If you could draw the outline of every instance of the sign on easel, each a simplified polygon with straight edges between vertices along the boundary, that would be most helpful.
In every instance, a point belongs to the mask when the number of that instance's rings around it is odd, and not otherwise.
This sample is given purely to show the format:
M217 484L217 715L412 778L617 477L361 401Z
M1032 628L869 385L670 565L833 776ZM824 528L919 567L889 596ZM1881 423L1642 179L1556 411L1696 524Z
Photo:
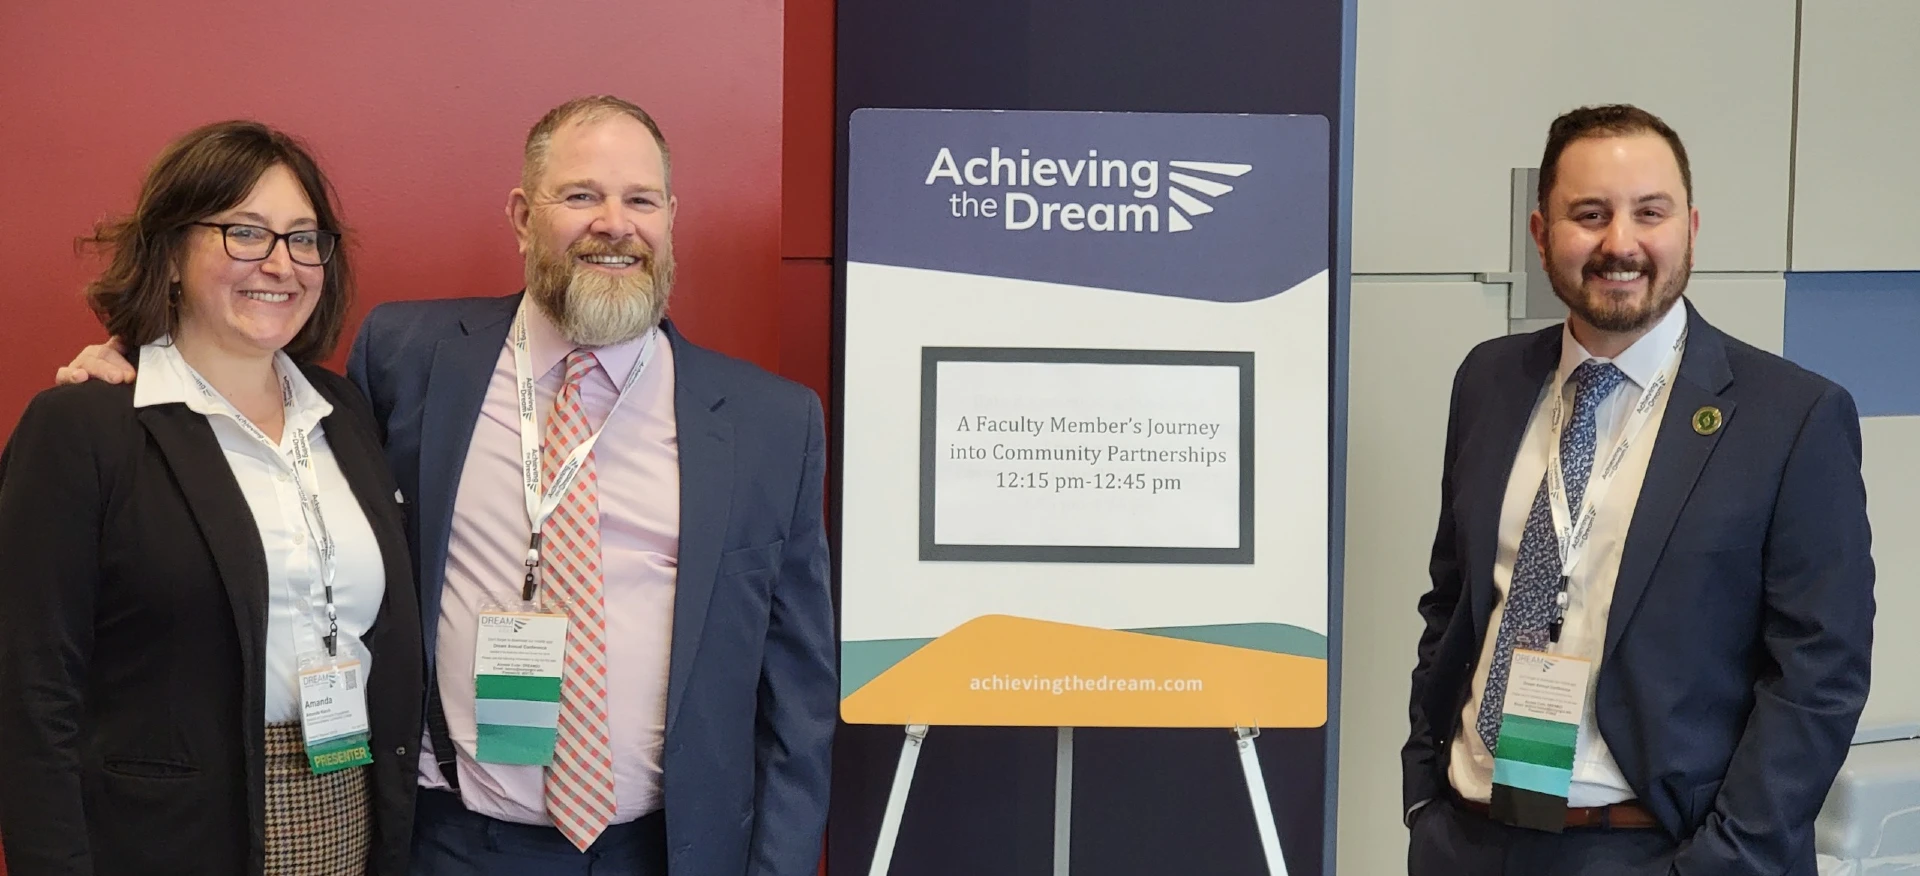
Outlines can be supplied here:
M1074 727L1197 727L1236 731L1272 873L1284 873L1250 736L1260 728L1323 726L1328 712L1328 506L1331 295L1327 268L1329 125L1318 116L895 110L861 109L851 117L841 473L842 717L850 723L908 725L909 732L873 872L885 873L917 750L930 726L1058 726L1064 762Z

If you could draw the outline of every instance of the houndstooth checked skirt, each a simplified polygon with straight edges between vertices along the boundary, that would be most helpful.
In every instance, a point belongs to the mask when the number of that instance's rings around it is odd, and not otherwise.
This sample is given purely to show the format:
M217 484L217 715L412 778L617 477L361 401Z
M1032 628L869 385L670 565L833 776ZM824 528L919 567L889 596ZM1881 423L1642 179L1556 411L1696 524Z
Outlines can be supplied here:
M316 776L309 767L298 722L266 726L265 876L362 876L366 872L370 842L370 805L366 767L354 767Z

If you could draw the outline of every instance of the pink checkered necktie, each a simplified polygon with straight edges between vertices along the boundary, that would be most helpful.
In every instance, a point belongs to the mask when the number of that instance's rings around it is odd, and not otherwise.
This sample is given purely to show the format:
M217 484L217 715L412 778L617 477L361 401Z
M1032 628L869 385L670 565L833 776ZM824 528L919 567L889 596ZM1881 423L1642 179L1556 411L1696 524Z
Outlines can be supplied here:
M544 588L546 602L563 604L570 623L564 662L555 754L546 774L545 803L554 824L578 849L586 850L610 823L616 810L606 699L607 654L598 521L597 479L593 457L590 453L565 496L543 527ZM549 486L569 454L592 433L582 405L581 382L597 365L594 355L577 349L567 357L565 378L546 426L542 469L543 487Z

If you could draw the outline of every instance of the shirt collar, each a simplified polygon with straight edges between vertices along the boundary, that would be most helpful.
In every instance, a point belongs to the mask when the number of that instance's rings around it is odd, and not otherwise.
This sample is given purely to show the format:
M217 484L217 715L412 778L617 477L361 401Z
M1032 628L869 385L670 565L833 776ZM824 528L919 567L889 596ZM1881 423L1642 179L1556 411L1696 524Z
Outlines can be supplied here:
M191 368L168 337L164 336L140 348L134 388L134 408L173 403L182 404L199 414L235 417L235 409L223 398L210 398L198 388ZM292 360L282 352L276 352L274 358L276 373L290 378L293 392L286 423L287 429L305 431L333 412L332 406L312 385Z
M1642 391L1657 379L1687 323L1687 308L1684 301L1677 301L1649 331L1611 361ZM1569 324L1563 324L1562 352L1559 375L1569 375L1581 364L1589 359L1607 360L1592 356L1574 337Z
M543 376L560 366L577 347L566 339L541 308L528 301L525 309L528 321L529 355L535 374ZM620 343L592 349L601 374L616 389L625 379L638 360L648 335L642 333L640 337Z
M173 403L183 404L199 413L206 413L207 404L205 398L195 387L183 360L167 337L140 347L136 372L133 404L137 408Z

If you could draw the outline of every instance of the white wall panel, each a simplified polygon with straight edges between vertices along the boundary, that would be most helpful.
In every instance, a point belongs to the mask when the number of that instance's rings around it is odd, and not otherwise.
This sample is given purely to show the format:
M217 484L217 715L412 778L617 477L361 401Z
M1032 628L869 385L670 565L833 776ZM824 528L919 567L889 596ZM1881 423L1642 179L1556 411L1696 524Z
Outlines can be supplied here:
M1914 44L1920 33L1920 4L1909 0L1854 0L1806 4L1803 19L1798 128L1793 209L1793 270L1806 271L1920 270L1920 242L1916 242L1913 205L1920 200L1920 163L1913 159L1920 137L1920 55Z
M1429 587L1426 568L1439 505L1439 483L1452 376L1467 353L1478 342L1504 334L1507 325L1505 287L1471 283L1357 282L1353 285L1349 382L1346 549L1337 864L1340 876L1372 876L1406 872L1406 833L1400 822L1401 785L1399 751L1407 736L1408 681L1420 628L1415 602Z
M1749 277L1703 277L1696 275L1690 283L1686 295L1702 316L1719 329L1742 341L1777 355L1781 354L1784 342L1785 306L1786 289L1784 276L1764 275Z
M1510 169L1538 164L1550 120L1576 105L1630 101L1663 117L1676 128L1689 148L1704 231L1698 248L1699 270L1784 271L1792 117L1795 8L1794 0L1627 0L1603 6L1532 0L1366 0L1358 6L1356 76L1353 270L1360 273L1460 273L1505 271L1509 263ZM1886 100L1907 99L1900 91L1888 91Z
M1873 528L1877 607L1872 688L1862 726L1920 723L1920 683L1915 682L1915 667L1920 665L1920 638L1912 632L1920 618L1920 538L1920 472L1920 417L1870 417L1862 420L1863 475L1867 485L1870 521Z

